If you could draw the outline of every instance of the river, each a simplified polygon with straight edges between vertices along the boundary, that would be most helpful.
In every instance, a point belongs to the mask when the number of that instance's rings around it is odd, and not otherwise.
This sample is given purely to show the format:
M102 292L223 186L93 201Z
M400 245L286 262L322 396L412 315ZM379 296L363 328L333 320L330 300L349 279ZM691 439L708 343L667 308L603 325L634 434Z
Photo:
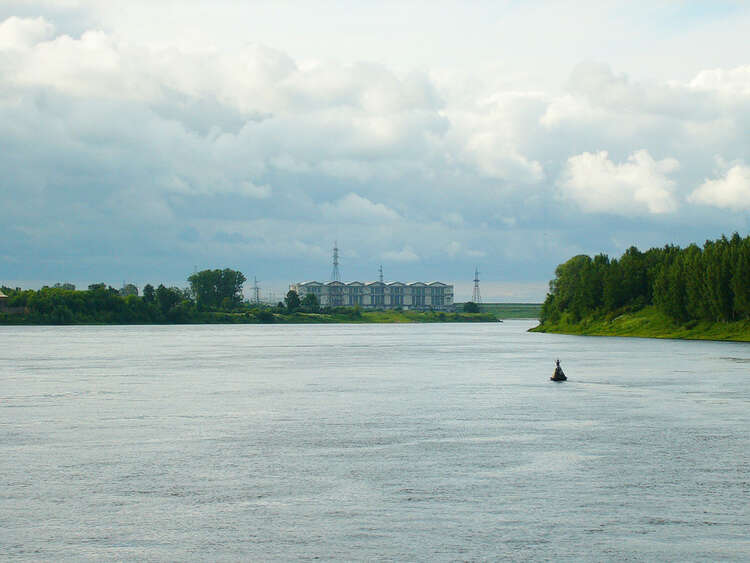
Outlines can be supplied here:
M0 559L35 561L128 560L168 561L323 560L701 561L750 560L750 345L741 343L666 341L526 333L530 320L492 324L368 325L248 325L93 327L0 327ZM570 379L564 383L549 382L557 356Z

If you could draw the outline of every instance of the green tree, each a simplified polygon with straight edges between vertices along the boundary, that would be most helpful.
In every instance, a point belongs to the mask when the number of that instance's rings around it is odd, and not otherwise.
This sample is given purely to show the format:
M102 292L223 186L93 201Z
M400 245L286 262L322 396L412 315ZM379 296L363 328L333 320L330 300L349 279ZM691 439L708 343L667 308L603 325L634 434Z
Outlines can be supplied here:
M293 313L299 310L301 303L297 292L293 290L289 290L284 300L286 308L288 312Z
M147 303L153 303L155 300L155 292L154 287L150 284L146 284L143 289L143 300Z
M750 318L750 238L746 238L741 244L738 250L738 255L731 282L733 293L733 306L735 314L738 319L746 319Z
M129 283L123 286L119 292L119 295L123 297L132 296L138 296L139 292L138 287L133 284Z
M683 268L683 261L678 259L668 265L663 266L654 283L654 301L658 308L672 318L681 322L688 320L688 314L686 306L686 297L685 278Z
M274 322L275 318L272 312L267 309L263 309L258 312L256 316L260 322L265 324L269 324Z
M164 315L168 315L172 309L183 301L181 291L177 288L167 288L161 283L156 290L156 300L159 308Z
M302 311L310 313L315 313L319 312L320 308L319 301L316 295L312 293L307 293L302 300L301 303Z
M463 304L463 312L468 313L479 313L480 311L480 307L477 303L470 301Z
M705 277L704 258L702 249L695 244L692 244L683 250L680 257L683 267L684 284L685 288L687 318L697 320L711 320L711 310L707 293Z
M209 310L221 308L233 308L239 306L242 301L242 287L246 279L241 272L227 268L223 270L205 270L195 273L188 277L190 288L200 309Z

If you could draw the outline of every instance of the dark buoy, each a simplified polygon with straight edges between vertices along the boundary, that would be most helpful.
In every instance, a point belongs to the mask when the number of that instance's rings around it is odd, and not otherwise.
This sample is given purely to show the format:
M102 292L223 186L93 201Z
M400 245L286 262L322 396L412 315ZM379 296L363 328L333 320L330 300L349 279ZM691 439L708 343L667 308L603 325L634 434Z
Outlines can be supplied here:
M558 358L556 361L556 365L554 373L550 380L559 382L560 381L566 381L567 379L560 365L560 361Z

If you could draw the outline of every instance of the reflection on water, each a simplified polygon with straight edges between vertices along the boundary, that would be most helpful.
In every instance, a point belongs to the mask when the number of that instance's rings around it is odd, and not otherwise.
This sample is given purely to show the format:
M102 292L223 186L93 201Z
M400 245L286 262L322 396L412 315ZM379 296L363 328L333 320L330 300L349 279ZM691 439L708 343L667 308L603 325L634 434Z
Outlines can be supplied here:
M525 333L531 322L510 320L502 324L124 327L0 327L0 556L21 560L144 559L151 560L366 559L407 560L744 560L750 558L750 516L745 506L750 490L750 348L747 344L576 337ZM550 383L556 357L561 358L569 382Z

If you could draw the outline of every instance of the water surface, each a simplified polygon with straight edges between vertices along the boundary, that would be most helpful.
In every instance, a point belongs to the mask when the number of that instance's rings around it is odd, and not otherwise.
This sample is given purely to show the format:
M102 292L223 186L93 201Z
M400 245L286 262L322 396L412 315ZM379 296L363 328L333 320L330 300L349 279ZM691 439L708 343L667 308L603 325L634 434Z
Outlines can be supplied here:
M582 337L526 333L532 321L508 321L502 324L98 327L0 327L0 558L24 560L286 560L290 559L389 560L748 560L750 554L750 345L746 344ZM548 381L559 356L570 380L561 384Z

